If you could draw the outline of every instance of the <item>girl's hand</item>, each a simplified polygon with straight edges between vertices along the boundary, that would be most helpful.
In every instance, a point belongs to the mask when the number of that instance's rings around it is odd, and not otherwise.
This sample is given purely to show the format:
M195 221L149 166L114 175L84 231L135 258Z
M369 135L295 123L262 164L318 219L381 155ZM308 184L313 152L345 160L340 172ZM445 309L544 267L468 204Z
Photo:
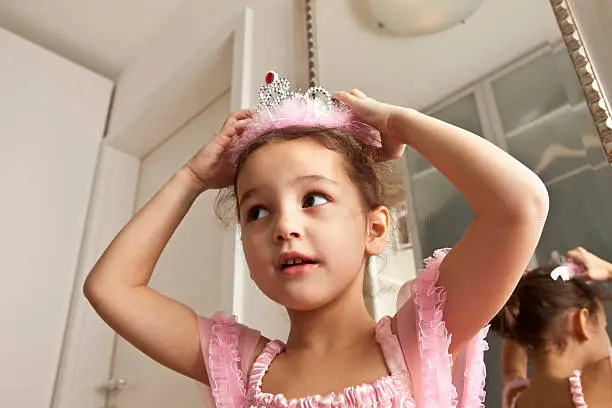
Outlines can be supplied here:
M577 247L569 251L566 254L567 259L577 263L583 266L585 270L584 273L579 275L580 278L591 281L604 282L612 280L612 264L609 263L593 254L581 247Z
M234 138L239 137L251 120L254 111L246 109L234 112L228 116L217 135L209 142L186 164L185 168L193 175L195 180L200 184L202 189L218 189L230 186L233 182L235 168L227 153L232 144Z
M405 149L405 143L401 141L397 134L393 128L393 118L402 108L392 105L380 102L372 98L368 97L360 90L354 89L349 92L334 92L333 97L344 103L365 123L375 128L380 132L382 140L381 159L386 160L396 159L401 157Z

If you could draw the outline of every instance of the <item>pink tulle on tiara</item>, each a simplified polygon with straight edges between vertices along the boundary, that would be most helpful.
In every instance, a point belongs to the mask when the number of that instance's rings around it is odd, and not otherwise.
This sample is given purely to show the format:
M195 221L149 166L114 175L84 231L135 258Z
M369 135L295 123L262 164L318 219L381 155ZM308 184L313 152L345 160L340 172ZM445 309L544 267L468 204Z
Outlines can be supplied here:
M348 107L336 101L332 101L328 91L321 88L312 88L304 94L295 94L281 87L288 87L288 82L280 82L275 75L273 79L261 88L273 86L279 83L271 96L263 95L260 89L260 106L253 116L252 121L234 143L231 149L232 161L236 160L240 153L259 137L274 131L292 127L316 127L342 130L354 134L357 140L366 146L374 148L382 147L379 132L374 128L360 121ZM279 100L274 100L275 96ZM272 99L272 103L268 102Z

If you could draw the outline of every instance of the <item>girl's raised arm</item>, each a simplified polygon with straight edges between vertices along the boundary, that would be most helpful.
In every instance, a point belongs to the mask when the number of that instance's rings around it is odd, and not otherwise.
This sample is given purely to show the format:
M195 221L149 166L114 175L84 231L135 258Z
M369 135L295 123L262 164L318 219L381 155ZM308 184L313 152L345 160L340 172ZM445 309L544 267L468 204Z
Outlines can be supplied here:
M187 165L177 172L165 186L136 214L115 238L98 261L87 278L84 287L84 292L94 308L112 329L144 353L165 366L204 383L208 382L198 331L198 320L195 312L185 305L166 297L147 286L156 264L172 235L199 194L209 188L220 188L230 184L232 179L233 166L225 161L223 154L233 138L241 132L251 115L250 111L239 111L229 116L220 133L193 158Z
M385 104L369 98L359 91L335 93L336 97L350 106L353 111L366 122L380 130L383 144L381 151L384 158L399 158L403 152L403 146L408 145L418 151L450 181L468 201L475 214L474 219L462 238L441 263L438 285L444 288L447 294L444 315L445 325L452 335L451 352L456 353L501 309L511 294L527 265L539 240L548 213L548 195L544 185L535 174L510 155L484 139L470 132L410 109Z
M446 290L447 298L444 313L445 324L452 335L451 352L455 352L470 339L501 309L511 294L527 266L539 240L548 213L548 196L544 185L536 175L513 157L481 137L462 129L409 109L401 109L395 114L394 127L400 139L418 151L450 181L468 201L474 212L474 218L464 235L442 262L438 284Z

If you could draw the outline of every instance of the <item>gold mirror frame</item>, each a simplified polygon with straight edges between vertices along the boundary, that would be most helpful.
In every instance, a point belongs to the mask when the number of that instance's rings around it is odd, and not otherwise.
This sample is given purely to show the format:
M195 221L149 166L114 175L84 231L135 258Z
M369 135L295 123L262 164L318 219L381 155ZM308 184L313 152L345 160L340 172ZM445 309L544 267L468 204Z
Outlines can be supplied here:
M552 7L564 40L578 77L597 130L601 140L605 155L612 167L612 121L610 105L606 99L597 77L593 62L590 57L587 48L581 35L568 0L550 0Z

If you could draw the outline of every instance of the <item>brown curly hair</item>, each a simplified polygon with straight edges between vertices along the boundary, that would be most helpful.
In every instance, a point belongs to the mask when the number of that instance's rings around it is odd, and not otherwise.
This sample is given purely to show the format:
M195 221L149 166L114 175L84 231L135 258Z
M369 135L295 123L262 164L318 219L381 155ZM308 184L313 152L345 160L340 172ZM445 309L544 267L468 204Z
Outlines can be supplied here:
M305 137L312 139L327 148L342 154L345 159L346 169L350 178L359 189L365 209L371 210L383 205L390 205L394 204L386 201L386 197L392 195L394 189L392 185L386 182L391 172L388 163L376 160L376 152L371 148L359 142L354 134L339 129L315 127L290 127L270 132L259 137L237 156L233 187L219 191L215 203L215 212L218 218L227 224L233 219L239 219L237 208L236 184L239 175L249 155L263 146L273 143L292 140Z

